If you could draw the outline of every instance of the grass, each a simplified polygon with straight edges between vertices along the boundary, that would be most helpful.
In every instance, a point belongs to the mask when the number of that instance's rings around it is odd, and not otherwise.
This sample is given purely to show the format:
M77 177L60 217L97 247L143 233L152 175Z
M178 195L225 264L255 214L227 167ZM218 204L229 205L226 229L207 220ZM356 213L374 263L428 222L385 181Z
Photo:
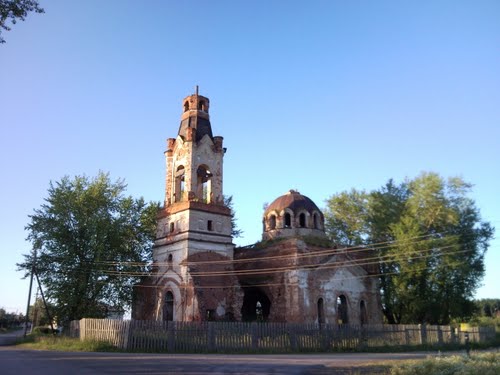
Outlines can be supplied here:
M106 342L98 341L82 340L75 338L47 335L28 335L27 337L19 340L17 344L18 346L29 349L59 351L76 351L99 352L119 352L119 349Z
M388 373L392 375L480 375L495 375L500 374L500 352L485 353L475 354L470 357L464 356L456 356L429 358L424 360L414 361L409 361L391 366Z

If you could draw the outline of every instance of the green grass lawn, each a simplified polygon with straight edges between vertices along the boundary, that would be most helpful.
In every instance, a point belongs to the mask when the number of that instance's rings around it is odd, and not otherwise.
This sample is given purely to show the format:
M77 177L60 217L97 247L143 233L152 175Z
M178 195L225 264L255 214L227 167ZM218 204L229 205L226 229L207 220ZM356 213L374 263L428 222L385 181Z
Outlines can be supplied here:
M496 375L500 374L500 352L491 352L489 353L480 353L474 354L469 357L465 355L446 356L433 358L429 358L424 360L410 361L390 366L389 374L394 375Z
M30 335L25 338L19 340L17 345L24 348L39 350L68 351L77 351L100 352L116 352L120 351L119 349L106 342L94 341L87 340L83 341L79 339L75 338L47 335Z

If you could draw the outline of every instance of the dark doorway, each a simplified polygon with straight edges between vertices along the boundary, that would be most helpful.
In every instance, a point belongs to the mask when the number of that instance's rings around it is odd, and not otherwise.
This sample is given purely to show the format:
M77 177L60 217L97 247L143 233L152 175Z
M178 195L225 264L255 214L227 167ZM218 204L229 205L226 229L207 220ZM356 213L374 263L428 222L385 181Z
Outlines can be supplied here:
M348 324L348 309L347 300L345 296L346 295L341 295L337 297L337 318L338 324Z
M361 300L360 305L360 324L363 325L367 323L367 314L366 305L364 300Z
M267 321L270 311L271 303L269 299L265 293L258 288L252 287L244 287L244 296L243 305L241 310L242 316L242 321Z
M323 298L319 298L317 303L318 315L318 322L319 324L323 324L325 323L324 308L324 302Z
M163 320L166 321L173 321L174 305L174 298L172 292L168 291L165 295L165 298L163 312Z

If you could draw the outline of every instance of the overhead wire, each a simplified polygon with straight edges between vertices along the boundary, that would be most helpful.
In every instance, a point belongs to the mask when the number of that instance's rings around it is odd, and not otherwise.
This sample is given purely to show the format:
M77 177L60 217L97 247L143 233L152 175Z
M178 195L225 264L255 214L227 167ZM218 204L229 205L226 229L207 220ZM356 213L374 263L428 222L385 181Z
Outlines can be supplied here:
M322 268L320 269L345 268L359 266L377 265L384 262L384 258L393 257L392 262L400 260L402 258L407 261L419 259L425 259L434 256L438 256L456 254L474 250L468 250L444 252L438 254L422 255L422 253L430 252L437 249L433 247L428 249L420 249L394 257L391 254L384 257L378 257L368 258L369 260L373 259L375 261L365 262L359 262L355 260L349 259L343 262L327 265L316 264L302 265L293 265L286 267L278 267L262 269L244 270L239 271L237 270L198 272L190 272L191 276L205 277L216 276L220 277L227 276L240 276L257 275L284 272L299 269L307 269ZM86 272L95 271L110 275L129 277L152 276L152 272L138 271L105 270L103 269L93 269ZM457 244L445 246L438 247L440 250L457 246ZM417 253L421 255L413 257L408 257L408 255Z
M181 266L187 266L205 264L226 264L245 263L255 261L263 261L279 259L316 257L320 255L335 254L342 252L348 252L352 254L358 252L375 251L396 246L403 244L409 244L426 241L432 241L450 239L457 236L456 235L447 237L435 238L435 236L443 235L449 232L438 232L440 233L429 234L413 237L403 240L393 240L339 248L330 248L326 250L322 250L299 254L289 254L258 257L239 259L235 259L196 261L183 261ZM169 262L140 262L118 261L90 261L96 264L121 265L139 266L140 267L154 265L160 266L169 265ZM430 239L424 239L417 241L411 241L415 239L431 237L434 236ZM252 251L253 249L249 247L248 251Z

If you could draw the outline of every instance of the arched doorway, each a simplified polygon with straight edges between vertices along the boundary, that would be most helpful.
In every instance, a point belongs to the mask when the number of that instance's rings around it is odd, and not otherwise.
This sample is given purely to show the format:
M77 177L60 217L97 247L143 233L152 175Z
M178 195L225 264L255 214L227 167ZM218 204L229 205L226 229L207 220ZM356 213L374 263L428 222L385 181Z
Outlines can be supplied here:
M271 302L265 293L261 289L254 287L244 287L244 296L243 305L241 311L243 321L267 321L270 312Z
M337 320L338 324L347 324L348 322L348 311L347 300L345 296L346 295L339 295L337 298Z
M360 303L360 324L363 325L367 323L367 312L366 305L364 300L361 300Z
M319 324L323 324L325 323L324 306L324 302L323 298L319 298L317 303L318 317L318 322Z
M174 311L174 297L172 293L173 292L168 291L165 295L163 310L163 320L166 321L173 321Z

